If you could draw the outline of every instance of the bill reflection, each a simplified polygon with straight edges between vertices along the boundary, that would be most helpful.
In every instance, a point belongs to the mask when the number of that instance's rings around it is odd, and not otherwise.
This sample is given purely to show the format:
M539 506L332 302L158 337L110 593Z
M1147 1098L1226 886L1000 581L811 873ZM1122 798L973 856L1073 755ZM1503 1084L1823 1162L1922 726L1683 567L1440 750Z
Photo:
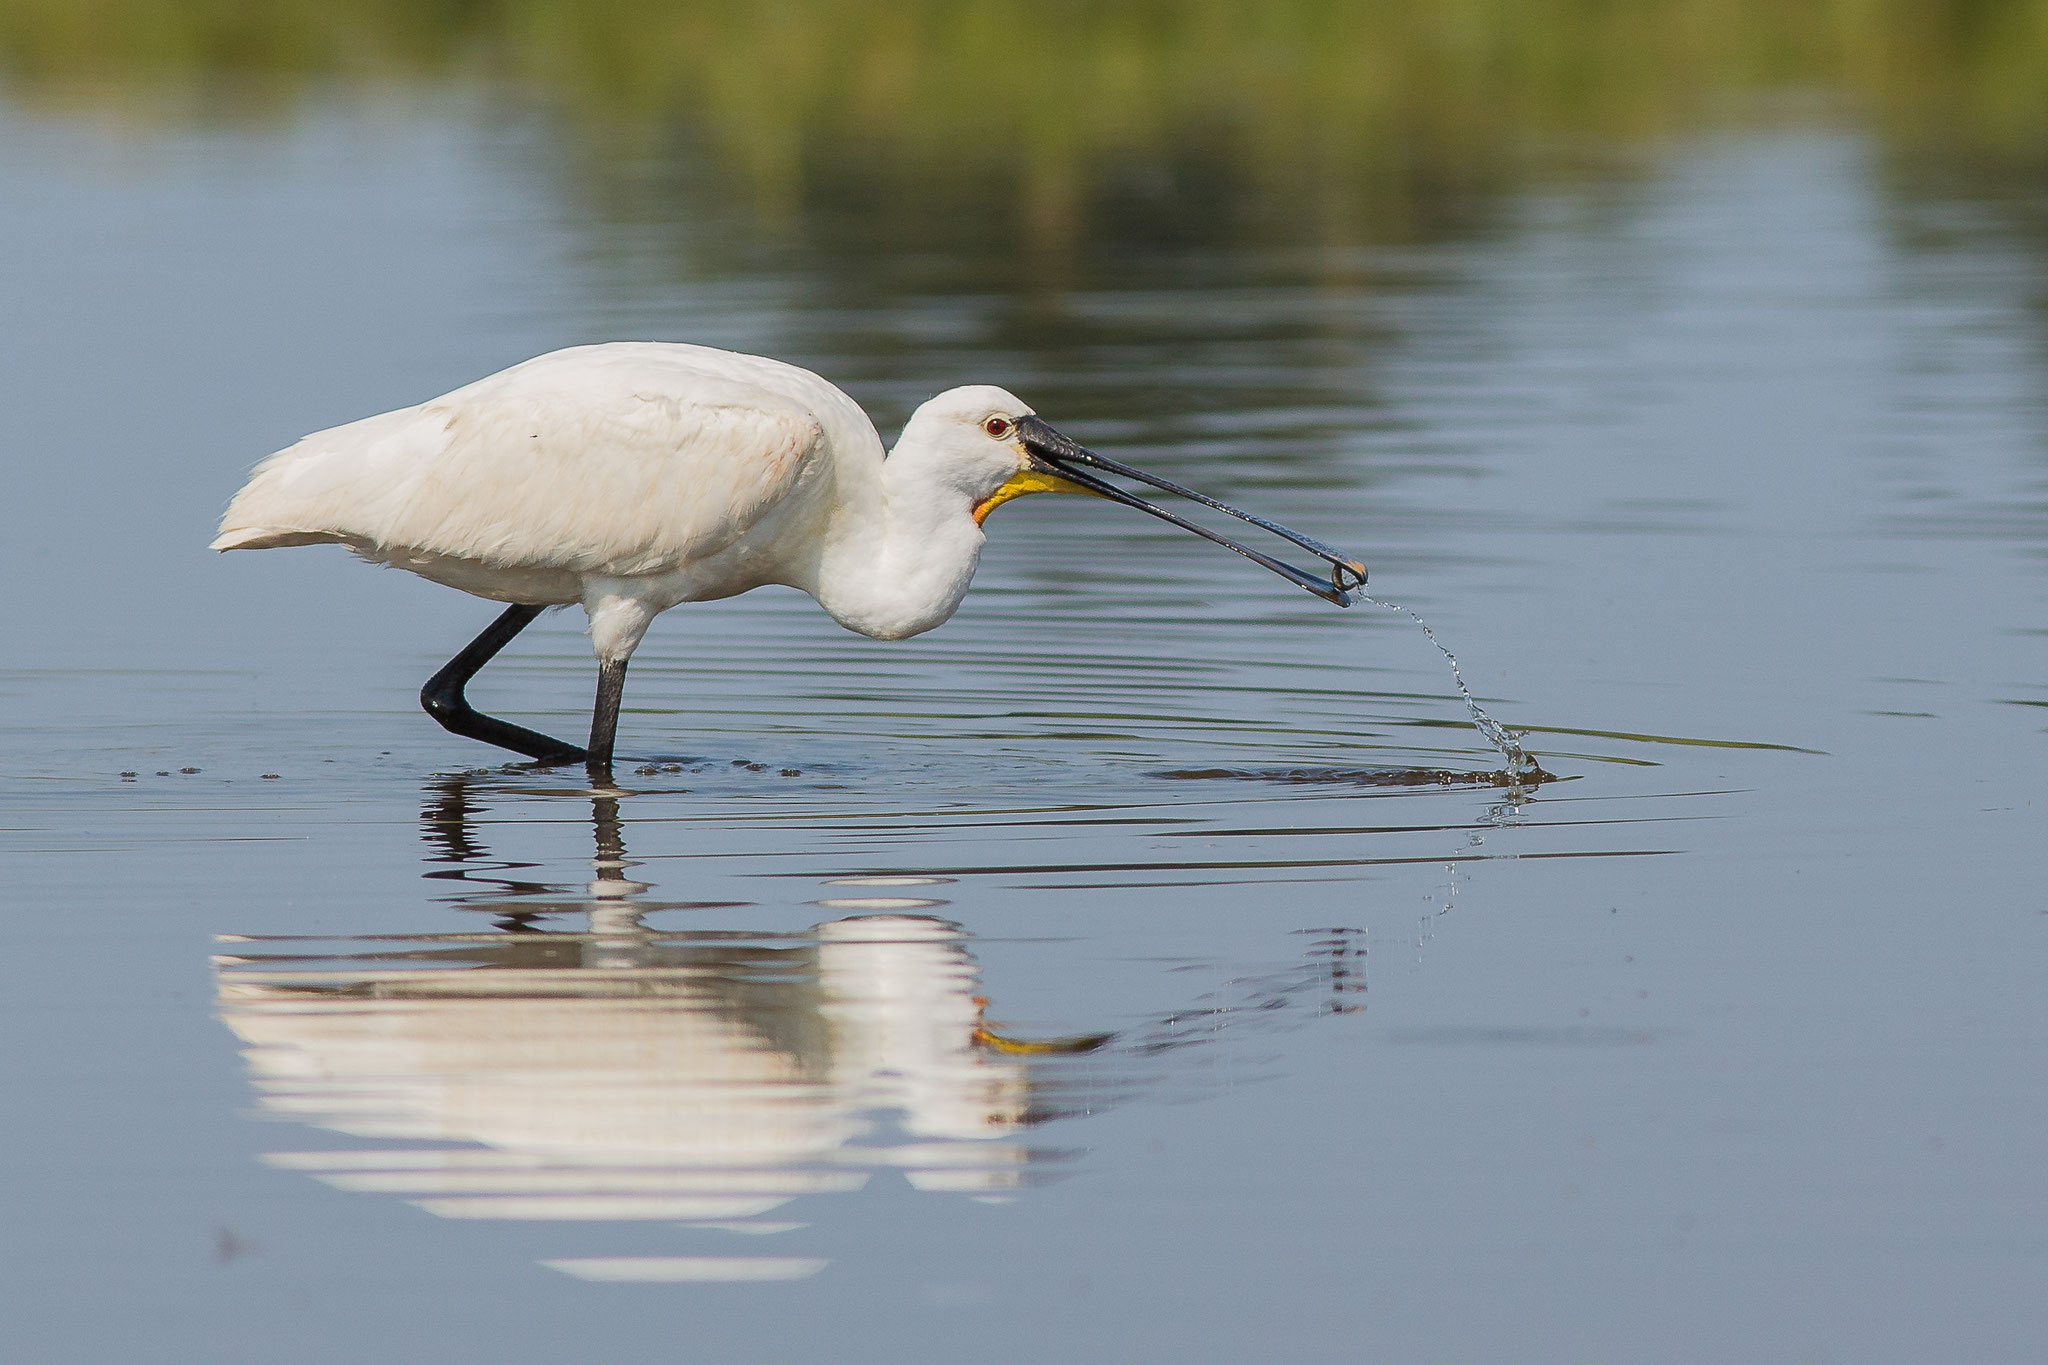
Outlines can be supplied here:
M240 1041L260 1111L354 1139L336 1149L272 1152L264 1160L345 1190L401 1197L441 1219L666 1222L718 1237L793 1231L792 1200L857 1191L880 1171L898 1172L916 1189L1001 1202L1079 1155L1033 1141L1033 1130L1052 1119L1100 1109L1154 1082L1158 1061L1194 1041L1213 1041L1219 1022L1316 984L1339 1000L1360 987L1351 943L1318 941L1304 965L1250 999L1142 1021L1123 1032L1040 1039L1008 1036L988 1022L979 966L959 926L928 913L862 913L786 933L649 927L650 910L700 902L660 902L631 877L615 798L593 798L594 877L580 889L521 879L519 865L491 861L468 817L475 794L451 782L429 802L423 822L443 876L468 882L463 902L497 915L491 931L339 940L240 939L215 961L219 1015ZM814 1257L717 1256L581 1258L546 1263L579 1278L663 1281L801 1278L825 1265ZM554 927L573 910L578 928Z

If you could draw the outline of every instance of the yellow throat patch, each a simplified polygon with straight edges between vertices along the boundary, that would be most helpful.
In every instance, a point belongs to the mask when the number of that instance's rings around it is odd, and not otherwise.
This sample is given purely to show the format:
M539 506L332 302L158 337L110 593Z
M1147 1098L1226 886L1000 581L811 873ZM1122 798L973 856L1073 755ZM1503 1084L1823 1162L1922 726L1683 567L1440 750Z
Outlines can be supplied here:
M972 515L979 526L994 509L1006 502L1024 495L1042 492L1086 493L1091 491L1055 474L1026 470L1014 475L988 497L974 507Z

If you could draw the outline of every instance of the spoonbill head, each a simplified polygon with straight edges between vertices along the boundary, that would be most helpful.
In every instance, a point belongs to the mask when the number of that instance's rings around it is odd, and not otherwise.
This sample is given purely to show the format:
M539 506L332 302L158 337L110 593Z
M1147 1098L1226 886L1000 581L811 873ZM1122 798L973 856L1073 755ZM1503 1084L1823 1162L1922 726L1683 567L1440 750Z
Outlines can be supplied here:
M316 433L260 462L227 509L212 548L225 551L336 542L367 558L509 606L425 686L421 704L445 728L551 764L584 760L595 778L608 778L626 665L653 618L671 607L780 583L809 593L840 625L875 638L901 639L941 625L960 605L978 563L987 515L1007 501L1036 492L1085 493L1134 507L1223 545L1338 606L1366 581L1363 563L1306 536L1090 450L1063 436L1009 391L981 384L947 390L920 406L890 452L854 401L815 373L771 359L677 343L611 343L548 353L424 403ZM583 605L600 671L587 749L477 713L463 697L468 680L547 607ZM1285 539L1328 566L1312 573L1237 542L1118 486L1111 474L1178 494Z

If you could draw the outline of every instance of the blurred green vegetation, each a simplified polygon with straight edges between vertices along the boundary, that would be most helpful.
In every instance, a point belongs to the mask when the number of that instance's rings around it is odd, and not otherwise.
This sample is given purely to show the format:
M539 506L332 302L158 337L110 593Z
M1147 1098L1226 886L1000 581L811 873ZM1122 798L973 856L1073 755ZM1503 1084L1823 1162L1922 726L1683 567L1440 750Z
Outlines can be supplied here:
M1899 153L2038 167L2048 164L2048 0L1279 0L457 0L0 0L0 78L16 103L265 114L332 84L470 82L538 98L614 138L689 133L767 217L789 213L848 178L913 190L934 213L1005 186L1016 231L1031 241L1070 238L1107 181L1152 164L1198 165L1219 212L1266 214L1286 237L1350 240L1402 235L1404 222L1507 178L1536 150L1589 139L1625 147L1790 107L1869 126Z

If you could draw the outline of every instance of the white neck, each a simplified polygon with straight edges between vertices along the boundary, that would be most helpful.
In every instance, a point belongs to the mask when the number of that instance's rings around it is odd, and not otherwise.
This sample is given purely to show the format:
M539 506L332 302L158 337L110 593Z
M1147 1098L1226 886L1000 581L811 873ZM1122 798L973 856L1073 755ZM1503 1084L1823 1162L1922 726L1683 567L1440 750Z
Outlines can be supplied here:
M927 631L949 619L960 604L974 575L985 537L973 517L971 495L935 476L931 465L909 441L902 441L880 468L879 486L843 510L835 523L810 592L836 621L849 629L878 639L901 639Z

